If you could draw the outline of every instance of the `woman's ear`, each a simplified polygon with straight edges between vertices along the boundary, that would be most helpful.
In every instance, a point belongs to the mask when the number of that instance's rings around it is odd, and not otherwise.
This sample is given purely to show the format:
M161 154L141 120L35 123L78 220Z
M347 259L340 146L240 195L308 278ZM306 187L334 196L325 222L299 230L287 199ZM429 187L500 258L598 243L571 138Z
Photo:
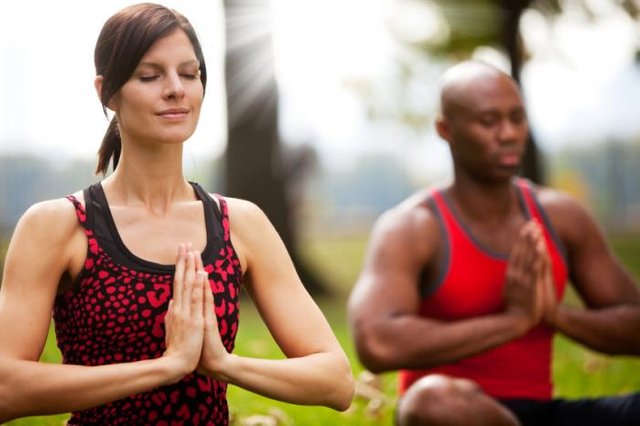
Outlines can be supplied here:
M94 81L94 86L99 99L102 104L102 94L104 78L102 75L97 75ZM106 107L113 111L115 111L114 104L113 106L115 96L111 96L113 97L107 101Z
M97 93L99 99L101 100L102 98L102 94L103 76L99 75L97 75L94 81L94 86Z

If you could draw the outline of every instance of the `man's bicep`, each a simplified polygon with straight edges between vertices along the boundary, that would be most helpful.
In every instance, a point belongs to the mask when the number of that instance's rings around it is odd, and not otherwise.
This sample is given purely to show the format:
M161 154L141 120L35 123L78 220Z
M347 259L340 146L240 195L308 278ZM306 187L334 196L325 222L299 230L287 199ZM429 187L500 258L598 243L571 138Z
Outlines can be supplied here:
M374 273L367 271L363 271L351 295L349 306L350 312L354 318L358 318L365 321L370 320L387 318L402 314L415 312L419 303L417 285L407 274L397 274L390 271L386 271L379 273Z
M599 308L623 303L640 302L640 294L634 280L609 246L603 233L588 212L582 206L575 206L572 216L576 225L569 248L569 266L572 283L587 305L594 308Z
M416 247L411 243L411 239L399 232L394 235L383 231L373 235L367 254L364 266L352 294L352 301L353 309L364 313L369 312L373 315L379 316L394 315L416 311L419 301L419 279L426 260L423 248Z

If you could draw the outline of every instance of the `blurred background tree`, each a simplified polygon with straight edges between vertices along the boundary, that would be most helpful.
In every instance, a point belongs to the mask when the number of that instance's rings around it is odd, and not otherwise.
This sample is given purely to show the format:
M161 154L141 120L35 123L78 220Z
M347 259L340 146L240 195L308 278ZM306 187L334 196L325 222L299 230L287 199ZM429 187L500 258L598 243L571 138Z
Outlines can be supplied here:
M287 155L281 142L278 121L278 92L274 70L271 13L270 0L224 0L226 31L225 72L227 116L227 143L224 159L224 191L227 195L252 201L264 210L286 246L302 281L310 292L316 296L326 294L329 290L300 254L298 233L295 218L300 207L292 190L295 183L302 179L314 162L312 155L305 155L306 151L296 151L297 155Z

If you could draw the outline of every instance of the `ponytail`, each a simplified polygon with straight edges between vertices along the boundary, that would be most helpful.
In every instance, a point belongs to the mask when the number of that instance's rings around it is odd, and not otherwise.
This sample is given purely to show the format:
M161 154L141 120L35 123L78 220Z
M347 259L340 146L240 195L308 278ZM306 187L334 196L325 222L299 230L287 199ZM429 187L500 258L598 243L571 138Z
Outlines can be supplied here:
M97 174L106 174L111 160L113 161L113 171L117 166L121 151L121 139L117 123L116 115L114 116L111 121L104 136L100 147L98 151L98 163L95 172Z

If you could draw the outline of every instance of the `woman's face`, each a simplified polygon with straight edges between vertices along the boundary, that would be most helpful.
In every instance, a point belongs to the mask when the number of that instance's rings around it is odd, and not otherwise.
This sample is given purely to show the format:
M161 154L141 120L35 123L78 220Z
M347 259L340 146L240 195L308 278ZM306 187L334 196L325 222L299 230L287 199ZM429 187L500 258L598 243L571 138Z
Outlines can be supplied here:
M199 64L190 40L182 30L178 29L168 35L156 41L142 58L131 77L113 97L108 106L116 112L123 142L131 141L135 143L155 144L159 142L173 144L183 142L192 135L198 122L203 96L203 86L200 79Z

